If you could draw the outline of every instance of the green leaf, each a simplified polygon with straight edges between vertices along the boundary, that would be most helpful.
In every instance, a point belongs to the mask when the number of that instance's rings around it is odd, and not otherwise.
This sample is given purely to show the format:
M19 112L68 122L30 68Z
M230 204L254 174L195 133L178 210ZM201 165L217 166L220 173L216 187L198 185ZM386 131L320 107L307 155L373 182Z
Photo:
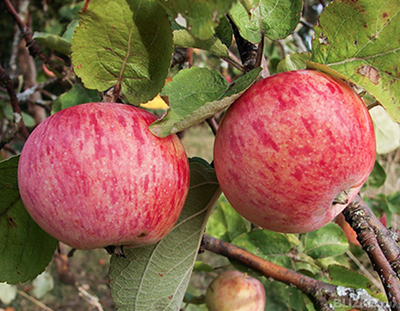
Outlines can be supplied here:
M168 17L162 7L154 0L124 0L120 1L104 0L91 0L87 10L81 14L82 19L72 39L72 58L76 74L81 78L86 88L104 91L114 86L117 90L120 86L123 94L129 103L136 104L144 103L155 97L162 88L170 66L173 51L172 32Z
M287 254L293 245L285 234L275 232L262 229L258 230L255 230L241 235L234 239L231 243L245 249L249 252L274 263L283 266L287 268L292 268L291 259Z
M304 247L303 252L315 259L327 257L331 257L343 254L348 250L348 244L346 236L341 228L337 225L333 223L330 223L325 226L315 231L305 234L304 241Z
M10 284L14 284L27 281L33 279L42 272L51 260L58 243L58 241L53 238L42 230L32 219L25 209L20 198L18 187L17 172L19 157L17 156L4 161L0 162L0 260L0 282L6 282Z
M332 265L338 265L345 266L349 268L350 268L349 258L348 258L346 254L342 254L342 255L331 257L320 258L315 260L315 262L319 265L322 270L326 270ZM328 279L324 280L323 278L327 277L324 275L322 276L324 277L319 279L326 282L330 282L329 281Z
M265 310L282 311L301 311L306 310L302 296L302 292L294 288L290 287L285 284L275 281L270 281L264 278L260 279L263 284L266 292L266 306Z
M297 257L293 262L296 271L298 271L303 274L310 275L308 276L313 276L321 272L321 268L312 257L302 253L298 253L300 254L297 254Z
M372 171L367 180L365 185L366 187L377 188L381 187L385 182L386 180L386 173L384 169L377 160L375 163Z
M56 35L48 33L40 32L35 32L33 37L37 42L40 45L61 53L67 56L71 54L71 44L66 38Z
M340 265L330 265L328 269L329 269L329 275L331 279L332 284L337 285L348 287L368 289L372 285L368 278L357 272Z
M277 71L278 73L282 72L298 70L306 69L307 65L307 63L311 58L311 53L293 53L295 54L290 54L288 55L279 62L277 66Z
M258 6L260 0L239 0L239 1L243 6L248 14L251 14L251 11Z
M315 37L313 41L313 50L312 61L309 66L338 75L364 88L382 104L394 120L400 122L400 39L400 8L398 0L377 1L371 0L360 0L358 1L335 1L325 8L320 17L319 22L315 28Z
M387 196L383 193L379 193L374 197L365 197L364 199L367 204L375 215L380 219L384 213L386 217L387 227L390 227L392 220L393 215L400 213L400 205L399 207L400 200L400 196L397 195L397 193L393 193Z
M302 6L302 0L260 0L256 6L250 11L244 7L242 2L236 3L228 13L238 28L242 37L253 43L258 43L261 39L261 29L268 38L274 40L281 39L291 34L299 22L301 16ZM260 20L262 23L262 30L260 26Z
M85 89L82 85L78 84L74 84L74 85L70 90L65 93L61 95L56 99L52 108L52 114L53 114L63 109L77 105L85 103L94 102L99 102L101 99L100 95L97 91Z
M214 270L215 269L211 266L203 262L197 261L196 261L194 266L193 271L202 272L213 272Z
M30 115L29 114L22 111L21 113L24 122L27 127L34 127L36 124L36 122L34 118ZM14 117L14 112L11 106L9 105L7 105L3 107L3 111L6 118L10 120L13 120L15 116ZM2 106L1 104L0 107Z
M237 0L198 0L194 1L180 0L157 0L175 19L179 14L186 19L187 27L193 35L193 36L203 40L209 39L214 33L214 28L218 25L220 18L224 16L228 12L232 5Z
M151 132L157 136L162 137L168 136L172 133L176 133L201 122L232 104L245 90L251 86L258 77L261 71L259 68L254 69L238 79L230 85L222 76L218 71L205 68L194 67L182 70L175 76L173 80L166 85L162 93L163 96L168 96L170 105L166 115L161 119L156 121L150 125Z
M223 44L224 44L228 47L231 45L232 41L233 32L230 24L227 18L226 17L222 17L218 26L215 30L215 37L219 38Z
M371 115L373 121L375 132L377 148L377 154L385 154L395 150L400 147L400 125L392 120L386 111L382 107L378 106L368 111Z
M400 212L400 191L398 191L393 193L392 193L387 196L387 200L389 204L389 208L395 212L397 214L399 214ZM387 224L390 225L390 223Z
M110 274L112 295L119 310L139 311L144 310L178 310L180 306L194 266L206 222L212 207L220 194L219 186L214 171L209 165L205 166L198 161L190 162L191 176L189 193L182 213L177 223L169 234L157 244L140 248L126 250L126 258L116 257L111 258Z
M183 302L181 307L186 311L188 309L184 306L188 305L205 306L205 295L201 295L198 289L196 289L191 286L189 286L185 293ZM203 308L199 307L201 308L197 308L194 310L203 310ZM209 309L205 308L206 311ZM178 309L181 310L183 309Z
M224 196L221 196L209 219L207 223L207 228L206 232L210 235L222 240L230 242L235 238L243 233L249 232L251 228L251 224L247 221L238 213L233 208Z
M304 311L316 311L314 303L310 300L310 298L305 295L303 295L303 300L305 304L305 306Z
M71 40L75 31L76 27L79 25L79 21L78 20L74 20L69 23L66 30L63 34L62 37L69 42L71 42ZM70 45L71 47L71 44Z
M175 46L178 47L188 48L191 47L206 50L219 57L229 57L229 51L226 45L223 44L219 39L214 37L206 40L201 40L192 36L187 30L175 30L173 33L173 38Z
M186 305L186 303L182 305L181 309L187 311L209 311L205 304L206 303L204 303L200 305L192 304Z
M59 12L59 16L67 20L73 20L78 18L79 16L79 11L81 11L84 5L84 1L82 1L82 2L70 4L69 3L60 8L58 14Z

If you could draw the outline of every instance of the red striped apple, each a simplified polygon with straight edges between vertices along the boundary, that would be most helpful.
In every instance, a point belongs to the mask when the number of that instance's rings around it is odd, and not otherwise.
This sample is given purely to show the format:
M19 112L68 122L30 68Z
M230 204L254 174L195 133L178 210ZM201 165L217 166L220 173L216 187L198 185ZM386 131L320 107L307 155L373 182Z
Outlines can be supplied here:
M264 311L266 303L266 295L264 287L260 281L238 271L225 271L215 278L209 286L206 293L206 305L209 311Z
M218 180L228 200L241 215L255 224L264 228L280 232L301 233L316 230L334 219L356 195L371 172L375 161L376 147L373 125L369 113L360 97L345 83L321 72L308 70L281 73L261 80L248 89L227 111L217 133L214 148L214 162Z
M18 172L18 180L21 197L27 210L35 221L47 232L59 240L75 248L86 249L121 245L134 247L147 245L157 242L169 232L179 217L188 192L189 182L189 166L184 148L177 136L173 135L166 138L159 138L151 134L147 127L157 118L150 113L135 107L121 104L103 103L88 103L68 108L51 116L41 123L32 133L25 144L20 157Z

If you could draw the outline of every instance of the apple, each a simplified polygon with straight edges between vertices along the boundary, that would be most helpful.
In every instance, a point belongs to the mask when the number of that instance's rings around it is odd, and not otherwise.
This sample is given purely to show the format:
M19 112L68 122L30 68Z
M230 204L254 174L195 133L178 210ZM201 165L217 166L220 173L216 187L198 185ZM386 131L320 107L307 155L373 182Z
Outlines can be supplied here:
M360 246L360 244L357 239L357 233L354 231L350 225L345 219L344 215L340 213L341 214L338 214L334 220L336 224L337 224L341 227L347 238L349 243L355 245ZM383 213L381 217L379 219L382 224L386 227L387 225L387 217L385 213Z
M300 70L277 74L257 82L229 107L221 123L215 139L214 148L214 163L217 176L222 190L231 204L242 216L258 226L275 231L287 233L302 233L316 230L334 219L356 195L372 170L376 154L376 145L373 125L369 113L360 97L345 83L326 74L312 70Z
M90 249L111 246L120 246L137 247L152 244L163 238L171 229L181 213L189 188L189 164L184 148L178 137L174 135L164 138L158 138L148 130L148 126L157 119L154 115L139 108L127 105L110 103L88 103L65 109L51 116L37 126L24 145L19 161L18 182L22 201L32 218L48 233L69 246L80 249Z
M205 299L207 307L209 311L264 311L266 303L266 295L264 287L260 281L238 271L225 271L215 278L209 286L207 290Z

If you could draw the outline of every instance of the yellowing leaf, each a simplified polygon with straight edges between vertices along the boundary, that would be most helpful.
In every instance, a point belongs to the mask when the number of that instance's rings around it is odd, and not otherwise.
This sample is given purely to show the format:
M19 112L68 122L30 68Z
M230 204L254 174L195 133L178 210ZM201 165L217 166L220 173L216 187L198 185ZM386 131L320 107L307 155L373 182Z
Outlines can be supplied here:
M161 98L160 94L158 94L153 100L146 102L148 103L141 104L142 107L147 109L160 110L164 110L168 108L168 106L165 101Z

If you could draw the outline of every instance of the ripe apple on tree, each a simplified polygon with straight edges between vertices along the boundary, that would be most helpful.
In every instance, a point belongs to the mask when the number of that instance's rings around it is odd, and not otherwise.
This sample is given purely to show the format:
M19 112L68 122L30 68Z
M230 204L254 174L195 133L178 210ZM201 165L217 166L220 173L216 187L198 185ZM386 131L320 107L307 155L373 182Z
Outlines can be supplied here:
M22 201L32 217L44 230L57 239L75 248L86 249L120 245L136 247L155 243L165 236L171 229L179 217L188 192L189 182L189 167L185 150L178 137L173 135L166 138L158 138L149 131L148 126L157 118L150 113L135 107L121 104L105 103L88 103L65 109L49 117L34 130L25 144L19 161L18 182Z
M212 281L207 290L205 299L206 301L206 305L209 311L264 311L266 303L266 295L264 287L260 281L256 279L238 271L225 271L218 276Z
M257 225L267 229L281 232L300 233L316 230L329 222L346 207L362 187L373 168L376 152L374 129L369 113L360 97L345 83L321 72L310 70L301 70L277 74L257 82L244 93L228 110L222 121L215 139L214 152L214 162L217 176L222 189L230 203L241 215Z

